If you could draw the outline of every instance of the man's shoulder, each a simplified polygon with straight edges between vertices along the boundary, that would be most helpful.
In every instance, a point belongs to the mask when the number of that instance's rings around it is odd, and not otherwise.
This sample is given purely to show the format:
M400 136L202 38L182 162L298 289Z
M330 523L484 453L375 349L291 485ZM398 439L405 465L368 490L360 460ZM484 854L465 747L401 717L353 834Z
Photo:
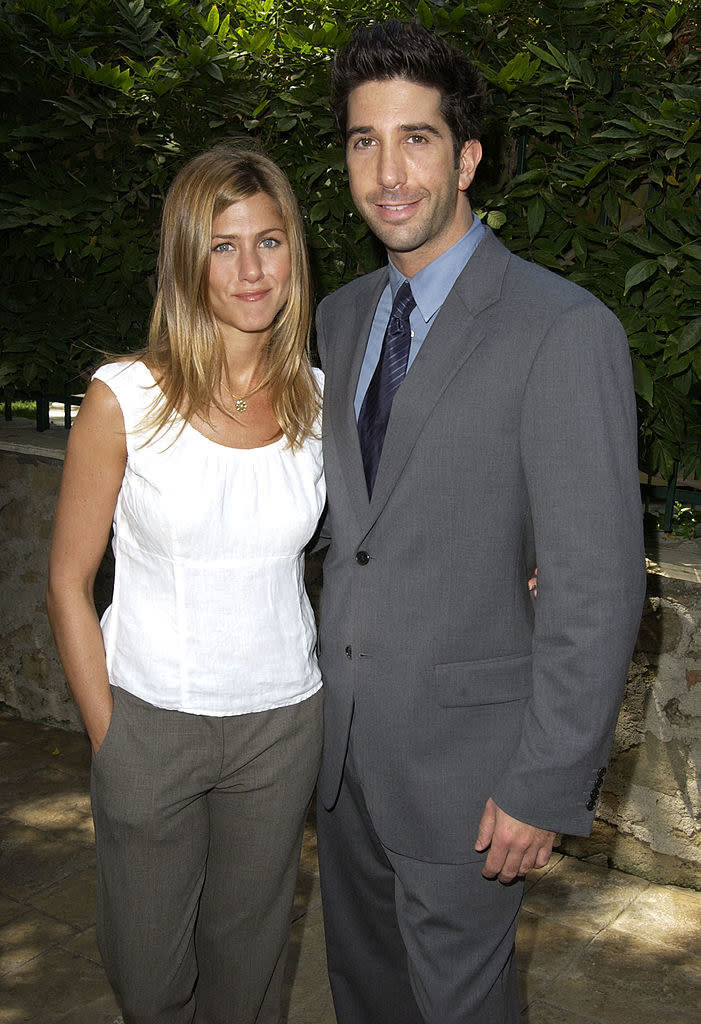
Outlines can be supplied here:
M489 230L467 267L458 286L462 291L463 302L471 309L477 305L474 294L480 295L479 305L498 309L504 322L518 324L535 336L553 325L578 323L583 329L623 335L623 329L614 313L598 298L583 287L562 275L512 252Z
M384 282L388 280L388 271L386 266L377 270L354 279L322 299L318 307L319 314L325 315L330 312L334 314L341 311L348 306L355 306L361 297L370 294Z
M521 301L525 298L532 302L559 308L570 308L582 305L590 305L610 314L610 310L591 292L559 273L513 253L498 240L494 240L508 255L504 277L504 288L507 292L516 293Z

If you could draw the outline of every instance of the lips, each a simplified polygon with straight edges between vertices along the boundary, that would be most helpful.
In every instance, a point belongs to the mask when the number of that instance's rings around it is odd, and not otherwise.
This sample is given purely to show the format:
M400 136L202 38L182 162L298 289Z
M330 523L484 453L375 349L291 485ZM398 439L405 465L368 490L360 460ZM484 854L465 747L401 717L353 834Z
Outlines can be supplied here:
M240 293L235 294L233 298L246 302L255 302L265 298L270 294L269 290Z
M394 197L390 200L380 197L374 198L370 200L371 204L384 216L391 217L399 217L403 214L413 212L425 196L418 196L416 197L400 198Z

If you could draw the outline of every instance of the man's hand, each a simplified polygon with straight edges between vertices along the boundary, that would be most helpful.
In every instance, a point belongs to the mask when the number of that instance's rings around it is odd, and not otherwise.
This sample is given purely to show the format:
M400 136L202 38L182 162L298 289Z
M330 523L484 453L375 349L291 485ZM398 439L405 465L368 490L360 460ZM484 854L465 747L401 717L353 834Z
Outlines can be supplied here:
M510 882L518 876L524 875L534 867L544 867L548 863L556 833L527 824L512 817L500 809L493 800L489 798L480 822L475 850L481 852L491 846L482 871L483 876L490 879L497 878L504 883Z

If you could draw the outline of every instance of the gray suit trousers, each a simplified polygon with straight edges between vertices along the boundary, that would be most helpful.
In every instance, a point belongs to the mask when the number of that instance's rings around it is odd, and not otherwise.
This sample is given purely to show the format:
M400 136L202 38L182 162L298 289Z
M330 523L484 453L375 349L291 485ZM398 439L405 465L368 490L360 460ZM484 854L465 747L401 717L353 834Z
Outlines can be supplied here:
M91 787L98 862L98 941L105 968L122 1006L125 1024L279 1024L281 989L305 813L317 773L321 741L322 692L298 704L258 713L217 718L160 709L114 687L115 709L105 741L93 761Z
M317 826L328 965L338 1024L518 1024L520 1018L515 959L513 949L523 888L522 879L508 886L481 877L482 861L454 864L431 863L399 855L382 844L367 810L351 752L346 763L340 797L333 811L317 805Z

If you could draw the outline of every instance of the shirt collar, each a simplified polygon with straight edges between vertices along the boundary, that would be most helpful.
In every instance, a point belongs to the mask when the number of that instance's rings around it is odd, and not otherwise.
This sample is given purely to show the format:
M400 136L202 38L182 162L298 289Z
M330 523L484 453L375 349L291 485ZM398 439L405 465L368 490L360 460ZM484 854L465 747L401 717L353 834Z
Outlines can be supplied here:
M473 222L469 230L453 245L410 279L413 297L424 321L428 323L445 301L457 278L464 268L485 233L485 229L479 218L473 215ZM393 302L402 283L407 280L389 259L389 279Z

